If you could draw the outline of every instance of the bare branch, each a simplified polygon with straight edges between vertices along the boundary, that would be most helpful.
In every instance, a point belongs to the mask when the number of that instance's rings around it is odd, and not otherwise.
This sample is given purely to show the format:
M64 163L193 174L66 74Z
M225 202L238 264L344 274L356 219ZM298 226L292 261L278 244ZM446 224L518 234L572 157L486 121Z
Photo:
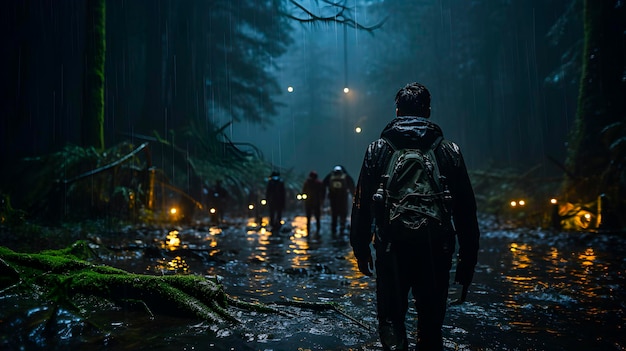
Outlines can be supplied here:
M322 2L327 4L337 10L334 14L326 16L317 15L296 0L290 0L288 1L303 12L303 17L301 17L288 13L283 14L289 18L297 21L301 23L337 23L349 26L363 31L371 32L381 27L386 20L386 18L374 25L368 26L363 25L346 14L353 9L345 5L345 1L340 1L322 0Z

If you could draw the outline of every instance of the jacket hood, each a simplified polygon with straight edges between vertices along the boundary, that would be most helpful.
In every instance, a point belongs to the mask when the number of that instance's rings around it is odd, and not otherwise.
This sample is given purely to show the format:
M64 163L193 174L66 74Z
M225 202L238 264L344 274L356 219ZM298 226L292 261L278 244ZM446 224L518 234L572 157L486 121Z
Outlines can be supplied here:
M428 147L439 137L443 137L443 133L440 127L428 119L422 117L406 116L401 116L393 119L383 130L380 137L386 139L397 149L404 148L423 148Z

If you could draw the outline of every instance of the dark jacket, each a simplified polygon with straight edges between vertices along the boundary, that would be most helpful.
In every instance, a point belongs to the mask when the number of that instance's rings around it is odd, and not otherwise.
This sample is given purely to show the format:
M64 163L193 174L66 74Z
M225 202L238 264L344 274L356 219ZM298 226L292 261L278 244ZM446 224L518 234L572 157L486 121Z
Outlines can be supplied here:
M334 171L330 173L324 178L323 183L326 189L328 187L328 197L331 201L334 200L347 200L348 195L354 194L355 188L354 180L345 170L339 171Z
M272 175L269 179L266 190L266 199L268 206L277 209L284 209L286 200L286 192L284 182L280 176L276 175Z
M325 196L325 189L324 185L320 179L316 178L309 177L305 181L303 185L302 192L307 195L305 202L307 206L315 207L319 207L323 203Z
M430 146L439 136L444 137L440 127L426 118L405 116L395 118L384 128L380 138L369 145L361 169L356 189L352 212L350 240L356 259L367 259L370 255L369 245L373 236L371 227L372 221L372 196L376 191L380 183L381 176L394 150L382 137L388 140L397 148L422 148ZM476 264L479 241L479 231L476 214L476 204L474 194L462 155L459 147L451 141L443 139L435 151L441 175L446 176L446 182L452 195L452 202L451 207L459 245L459 259L455 281L470 284L474 268ZM454 241L450 244L454 248Z

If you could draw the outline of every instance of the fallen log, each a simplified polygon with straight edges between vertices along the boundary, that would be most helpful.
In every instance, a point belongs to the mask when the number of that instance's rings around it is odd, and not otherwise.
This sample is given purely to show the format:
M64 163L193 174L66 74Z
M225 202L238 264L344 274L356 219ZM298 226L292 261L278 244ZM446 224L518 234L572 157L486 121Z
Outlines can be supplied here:
M87 242L79 241L68 248L61 250L53 250L35 254L17 253L5 247L0 247L0 257L4 271L17 272L6 276L0 283L1 293L13 289L22 289L19 291L43 291L41 298L51 298L57 302L68 304L78 295L100 298L123 306L128 301L138 301L150 311L184 317L191 317L215 323L240 322L227 310L229 298L225 292L222 285L213 280L197 275L184 275L158 276L135 274L116 268L95 264L85 260L85 256L91 252ZM67 306L72 310L80 310L73 306ZM237 307L245 307L243 303Z

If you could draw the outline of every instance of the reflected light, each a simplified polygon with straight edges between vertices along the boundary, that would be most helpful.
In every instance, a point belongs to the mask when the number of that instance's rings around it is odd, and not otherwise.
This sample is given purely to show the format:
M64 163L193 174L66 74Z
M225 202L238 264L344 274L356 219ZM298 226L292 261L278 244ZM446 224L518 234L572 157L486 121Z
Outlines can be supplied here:
M178 274L190 274L190 268L186 261L182 257L178 256L169 261L165 260L161 260L155 264L154 269L155 271L159 271L163 274L167 272Z
M584 266L589 266L593 265L594 261L596 260L596 256L594 251L593 248L587 248L585 252L581 254L580 254L578 258L583 261L582 264Z
M165 244L168 250L176 250L181 244L180 238L178 236L179 232L175 230L173 230L168 233L166 237L167 240Z
M515 269L524 269L529 267L532 261L529 256L528 252L531 251L531 246L524 243L520 244L516 243L511 243L509 248L513 255L512 260L512 264Z
M295 216L291 223L292 227L295 229L294 234L290 237L289 252L293 252L295 254L291 261L291 268L306 268L310 267L310 260L308 236L306 229L306 217L302 216Z

